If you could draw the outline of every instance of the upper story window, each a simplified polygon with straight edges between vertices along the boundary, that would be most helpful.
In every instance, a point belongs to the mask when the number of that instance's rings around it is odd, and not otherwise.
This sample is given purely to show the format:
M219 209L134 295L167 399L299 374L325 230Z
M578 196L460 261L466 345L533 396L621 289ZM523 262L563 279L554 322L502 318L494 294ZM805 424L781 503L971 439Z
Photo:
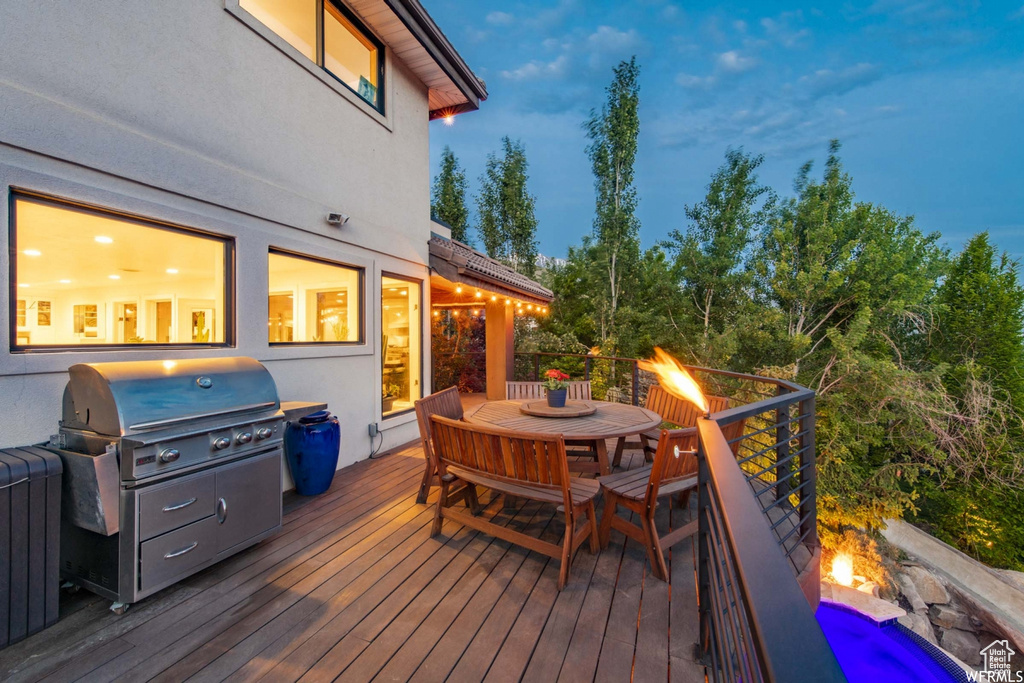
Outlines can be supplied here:
M12 349L129 345L224 345L230 342L232 240L208 234L34 196L15 195L12 203L11 244L16 257L11 259L11 290L17 292L10 320Z
M240 0L240 6L294 47L305 56L319 65L376 109L383 113L384 47L349 10L333 0Z

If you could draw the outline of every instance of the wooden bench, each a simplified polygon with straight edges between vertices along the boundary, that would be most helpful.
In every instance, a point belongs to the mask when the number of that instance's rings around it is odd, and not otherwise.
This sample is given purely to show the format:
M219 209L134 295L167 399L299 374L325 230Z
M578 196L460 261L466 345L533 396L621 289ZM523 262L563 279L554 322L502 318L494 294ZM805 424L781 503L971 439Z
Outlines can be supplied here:
M440 533L444 518L560 560L559 591L566 585L573 555L581 544L589 539L591 552L597 553L599 548L594 499L601 489L597 481L570 477L563 438L547 434L514 433L504 430L465 423L435 415L431 418L433 451L440 477L440 494L431 531L433 537ZM506 495L554 504L564 516L565 528L561 543L554 544L477 517L476 486L482 486ZM451 506L455 495L464 500L474 514L468 514Z

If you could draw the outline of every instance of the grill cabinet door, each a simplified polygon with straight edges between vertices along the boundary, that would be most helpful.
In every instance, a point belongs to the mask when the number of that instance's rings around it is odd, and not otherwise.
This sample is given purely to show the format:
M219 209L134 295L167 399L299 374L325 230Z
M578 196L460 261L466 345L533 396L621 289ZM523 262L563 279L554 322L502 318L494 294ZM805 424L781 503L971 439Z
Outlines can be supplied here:
M282 516L281 471L281 449L277 448L273 451L239 463L219 468L216 473L217 509L217 518L220 523L217 552L221 553L260 534L280 525Z

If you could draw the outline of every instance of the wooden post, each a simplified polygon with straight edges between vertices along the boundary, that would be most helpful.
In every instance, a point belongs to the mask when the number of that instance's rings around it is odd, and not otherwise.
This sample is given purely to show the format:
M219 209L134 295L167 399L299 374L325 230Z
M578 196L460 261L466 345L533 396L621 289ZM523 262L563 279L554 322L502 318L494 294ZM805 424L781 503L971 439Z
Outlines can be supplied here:
M506 396L505 382L513 378L514 368L514 312L513 307L500 301L486 303L485 338L486 360L486 395L488 400L504 400Z

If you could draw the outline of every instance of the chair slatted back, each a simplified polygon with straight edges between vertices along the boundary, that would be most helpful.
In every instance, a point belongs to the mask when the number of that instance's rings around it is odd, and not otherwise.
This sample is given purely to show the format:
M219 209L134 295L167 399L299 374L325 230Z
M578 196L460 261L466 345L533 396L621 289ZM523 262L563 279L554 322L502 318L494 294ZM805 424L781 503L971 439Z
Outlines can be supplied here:
M645 498L645 505L653 505L656 501L660 487L684 479L696 476L698 472L698 464L697 455L698 439L696 427L672 430L661 430ZM743 435L745 420L740 420L722 427L722 432L728 442ZM730 446L735 454L739 445L738 441Z
M653 385L648 390L645 407L661 416L664 421L676 425L681 428L695 427L697 420L702 414L697 406L690 402L679 398L671 394L659 385ZM719 412L728 408L728 398L716 396L708 396L709 409L711 413Z
M462 420L464 412L457 388L453 386L418 400L414 404L420 433L425 456L430 460L432 447L431 430L432 425L430 418L434 415L440 415L449 419Z
M546 391L542 382L506 382L506 399L511 400L534 399L546 398ZM591 400L591 381L573 381L568 383L567 398L571 400Z
M490 478L537 488L561 491L569 509L571 505L568 468L564 441L560 435L524 433L515 433L504 430L461 422L435 415L431 418L432 424L433 446L440 474L445 476L448 467L470 470Z
M696 452L698 441L696 427L674 430L661 430L645 497L645 507L654 508L660 487L671 483L697 475L698 465Z

